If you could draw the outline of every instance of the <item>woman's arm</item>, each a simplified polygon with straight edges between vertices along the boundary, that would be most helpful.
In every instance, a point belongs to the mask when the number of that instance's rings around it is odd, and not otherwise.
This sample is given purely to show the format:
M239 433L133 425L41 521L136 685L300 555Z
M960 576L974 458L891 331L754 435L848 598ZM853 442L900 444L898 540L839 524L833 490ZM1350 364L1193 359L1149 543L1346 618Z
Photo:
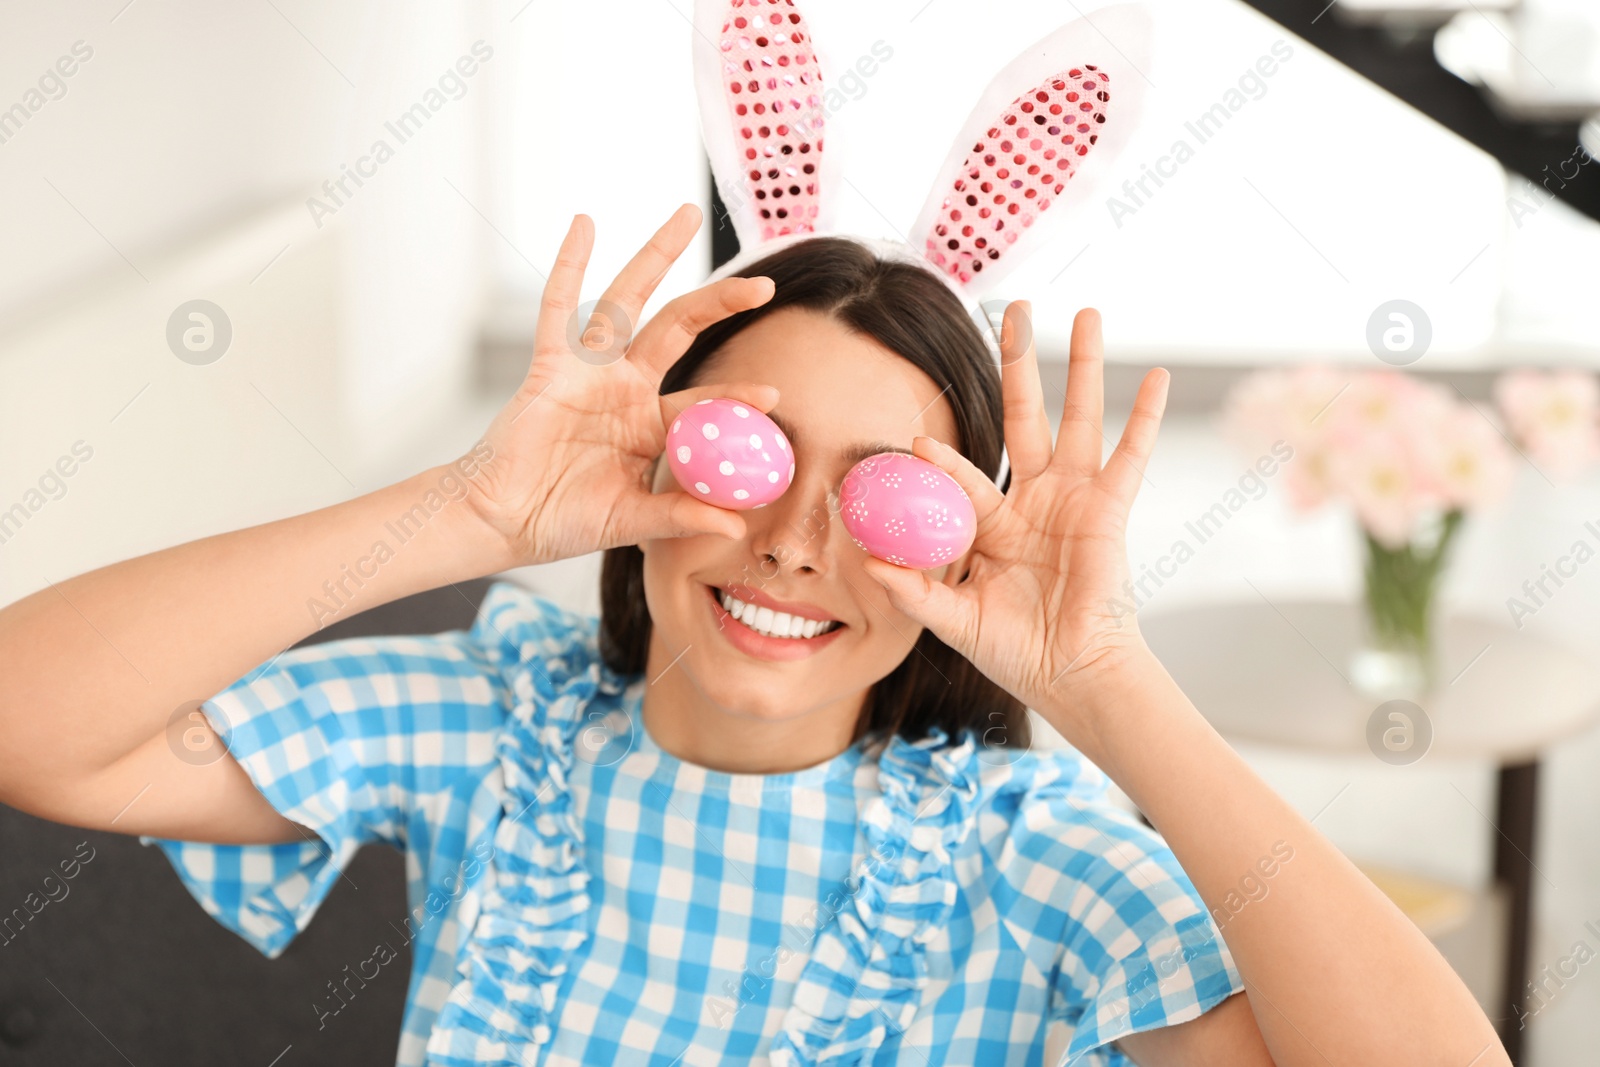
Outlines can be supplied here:
M624 317L616 338L584 336L580 353L567 341L594 235L588 216L575 216L544 289L529 373L470 454L384 489L307 514L196 541L96 570L42 590L0 610L0 802L54 821L132 834L232 843L293 841L300 830L270 807L232 757L197 762L178 756L185 730L202 730L217 745L203 716L168 733L173 714L213 695L328 622L424 590L521 565L543 563L643 540L703 533L743 537L744 518L679 491L653 494L646 479L675 413L705 397L727 396L767 412L779 401L776 388L748 383L717 383L662 396L661 378L705 326L771 298L770 278L727 278L675 298L634 334L630 325L699 227L699 209L686 203L628 263L601 298Z
M1164 837L1218 924L1247 990L1249 1013L1233 998L1196 1020L1123 1038L1121 1043L1146 1067L1182 1063L1258 1063L1265 1052L1278 1067L1436 1063L1459 1067L1509 1064L1488 1020L1465 986L1422 933L1314 827L1268 787L1205 721L1145 645L1123 592L1128 575L1124 530L1164 410L1168 375L1158 369L1145 377L1121 440L1108 461L1102 449L1103 361L1098 313L1086 309L1074 320L1066 400L1058 439L1053 445L1025 306L1008 307L1001 346L1006 438L1013 479L1005 495L956 451L929 438L916 438L913 451L953 474L974 501L979 526L968 567L952 564L942 581L871 558L863 564L899 608L967 657L998 685L1038 712L1129 795ZM1268 893L1240 908L1241 891L1264 882Z
M470 456L352 500L286 519L201 539L98 569L41 590L0 611L0 801L43 818L97 829L211 840L294 840L298 831L267 803L232 759L186 762L173 751L185 728L169 739L168 721L182 705L207 698L329 622L419 591L502 569L510 563L506 544L479 521L463 496L467 478L476 472L476 457Z

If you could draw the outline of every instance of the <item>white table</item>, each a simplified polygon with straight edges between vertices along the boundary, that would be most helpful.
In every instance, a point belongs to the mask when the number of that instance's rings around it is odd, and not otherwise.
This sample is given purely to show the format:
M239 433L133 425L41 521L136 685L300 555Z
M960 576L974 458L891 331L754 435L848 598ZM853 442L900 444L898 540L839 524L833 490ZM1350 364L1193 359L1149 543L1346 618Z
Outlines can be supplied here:
M1452 614L1436 621L1440 677L1433 693L1415 700L1431 725L1430 756L1490 758L1499 766L1494 874L1508 889L1509 901L1502 994L1512 1008L1500 1033L1514 1064L1520 1062L1522 1040L1517 1021L1527 974L1539 760L1544 748L1592 727L1600 713L1600 668L1574 652L1498 620ZM1202 713L1225 738L1307 751L1342 754L1369 752L1368 723L1380 701L1361 696L1346 682L1363 627L1359 604L1258 599L1251 602L1205 605L1152 614L1139 622L1149 645Z

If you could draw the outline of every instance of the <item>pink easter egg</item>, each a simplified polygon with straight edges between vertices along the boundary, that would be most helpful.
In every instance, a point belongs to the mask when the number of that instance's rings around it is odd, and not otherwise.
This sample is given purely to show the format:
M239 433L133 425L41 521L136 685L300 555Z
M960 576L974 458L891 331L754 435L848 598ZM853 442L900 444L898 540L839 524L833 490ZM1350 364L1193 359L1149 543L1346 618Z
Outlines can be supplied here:
M666 438L666 452L670 468L683 491L725 509L742 510L762 507L781 496L792 482L796 466L791 446L775 423L756 408L729 398L703 399L683 410L671 423Z
M954 559L969 549L975 537L977 521L972 501L954 478L932 463L912 455L886 451L863 460L850 469L841 485L841 518L855 543L873 556L901 566L917 569L937 567Z

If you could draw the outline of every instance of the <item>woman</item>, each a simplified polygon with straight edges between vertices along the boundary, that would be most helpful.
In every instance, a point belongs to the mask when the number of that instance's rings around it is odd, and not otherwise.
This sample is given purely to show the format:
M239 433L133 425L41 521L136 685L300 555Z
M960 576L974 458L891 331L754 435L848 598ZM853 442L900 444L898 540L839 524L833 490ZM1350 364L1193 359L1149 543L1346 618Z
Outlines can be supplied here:
M0 612L0 800L39 817L156 840L209 911L272 956L298 933L360 843L383 840L410 854L413 966L400 1063L1041 1063L1047 1022L1069 1029L1068 1061L1143 1064L1509 1063L1468 990L1418 930L1209 728L1113 604L1127 573L1123 526L1157 433L1169 376L1147 375L1120 444L1102 465L1101 335L1093 310L1075 319L1063 429L1053 445L1024 307L1010 307L998 374L958 299L923 267L888 261L841 237L804 240L668 304L613 358L566 343L593 237L589 218L576 217L549 276L529 376L467 457L352 501L108 566L34 594ZM867 557L835 520L837 484L854 460L890 447L909 450L950 472L974 501L980 525L968 555L923 573ZM796 448L796 482L766 509L726 512L677 490L660 453L674 412L713 395L735 398L777 418ZM605 549L600 626L507 584L494 586L471 632L337 642L282 652L332 617L463 579ZM631 322L700 224L685 204L621 272L604 295ZM1034 709L1077 749L1028 752L1024 708ZM1159 837L1106 801L1104 771L1146 812ZM1013 474L1005 494L993 484L1003 432ZM344 1001L333 982L314 1007L325 1025Z

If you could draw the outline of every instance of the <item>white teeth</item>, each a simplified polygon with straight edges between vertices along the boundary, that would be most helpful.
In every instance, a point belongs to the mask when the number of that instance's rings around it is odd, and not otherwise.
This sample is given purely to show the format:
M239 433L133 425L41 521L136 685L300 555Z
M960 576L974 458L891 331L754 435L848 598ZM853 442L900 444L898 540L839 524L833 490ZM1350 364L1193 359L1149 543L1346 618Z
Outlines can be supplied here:
M724 609L732 616L751 629L766 636L785 638L810 638L829 631L842 625L836 621L823 622L797 616L744 602L724 592L720 592L720 601Z

